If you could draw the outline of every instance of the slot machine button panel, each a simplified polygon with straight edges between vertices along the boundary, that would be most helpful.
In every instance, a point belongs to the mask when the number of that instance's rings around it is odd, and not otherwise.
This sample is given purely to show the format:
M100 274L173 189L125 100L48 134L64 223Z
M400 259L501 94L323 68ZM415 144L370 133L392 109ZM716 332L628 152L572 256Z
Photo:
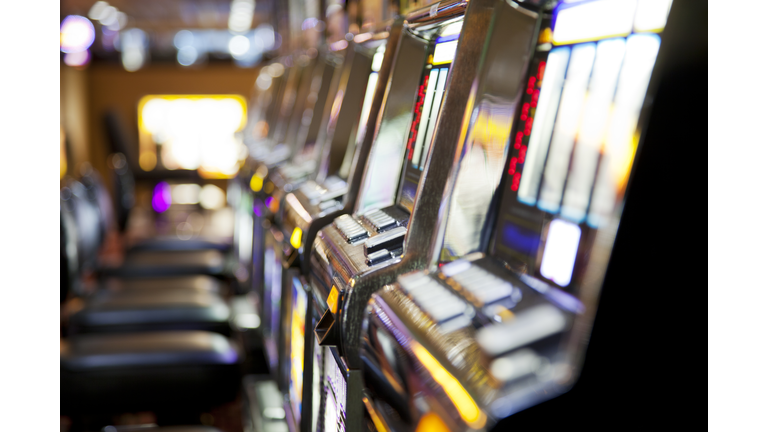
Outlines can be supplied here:
M472 319L471 307L462 299L435 279L423 274L417 274L399 278L399 283L402 288L424 312L431 316L444 332L451 332L471 325Z
M452 274L451 277L461 288L483 306L488 305L507 300L511 300L513 304L517 304L521 299L522 295L521 291L510 283L475 265L470 265L463 271Z
M407 229L403 227L396 227L396 228L366 240L364 244L364 252L367 258L375 252L385 249L392 251L393 250L402 249Z
M349 244L369 237L369 232L358 222L349 215L342 215L335 219L333 223L335 227Z
M387 249L383 249L378 251L377 251L367 255L366 263L370 266L372 266L392 258L391 252Z
M376 231L378 233L394 228L398 225L397 220L380 210L374 210L364 214L363 219L373 227Z

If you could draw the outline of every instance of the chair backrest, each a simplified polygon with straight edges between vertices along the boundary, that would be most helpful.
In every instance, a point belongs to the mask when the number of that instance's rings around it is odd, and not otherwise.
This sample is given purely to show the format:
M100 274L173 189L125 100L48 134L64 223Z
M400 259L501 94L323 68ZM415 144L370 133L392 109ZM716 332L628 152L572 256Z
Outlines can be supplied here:
M105 231L100 209L96 201L90 199L88 189L79 181L68 178L67 185L61 192L61 207L62 213L72 220L70 233L67 242L75 245L77 260L77 270L78 274L95 269L97 265L97 259L99 248L104 238Z
M65 204L60 205L60 302L63 303L66 299L69 292L80 292L79 288L77 243L75 223L73 217L72 212L67 210Z
M119 115L115 110L108 110L104 116L104 123L110 150L109 164L112 168L115 198L114 205L117 227L121 233L125 230L129 213L135 202L134 190L135 178L134 173L138 166L138 162L130 148L123 124Z

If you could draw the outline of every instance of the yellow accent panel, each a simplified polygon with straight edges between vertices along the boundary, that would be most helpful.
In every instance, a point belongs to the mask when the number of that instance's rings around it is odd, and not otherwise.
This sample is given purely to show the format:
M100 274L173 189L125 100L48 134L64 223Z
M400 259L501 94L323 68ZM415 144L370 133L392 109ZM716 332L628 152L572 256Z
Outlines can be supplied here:
M337 288L333 284L331 291L328 296L327 301L328 306L332 313L337 313L338 309L339 292Z
M258 173L253 175L250 181L250 187L254 192L258 192L262 190L263 184L263 178L259 176L259 174Z
M415 432L450 432L450 429L443 421L438 415L433 412L430 412L423 416L420 420L416 428Z
M468 425L474 429L482 428L485 425L487 418L467 391L454 376L443 367L427 350L417 343L413 343L412 348L413 353L424 366L433 378L443 389L456 408L460 416Z
M301 228L297 227L295 227L292 234L290 238L290 243L295 249L299 249L300 245L301 247L302 232Z

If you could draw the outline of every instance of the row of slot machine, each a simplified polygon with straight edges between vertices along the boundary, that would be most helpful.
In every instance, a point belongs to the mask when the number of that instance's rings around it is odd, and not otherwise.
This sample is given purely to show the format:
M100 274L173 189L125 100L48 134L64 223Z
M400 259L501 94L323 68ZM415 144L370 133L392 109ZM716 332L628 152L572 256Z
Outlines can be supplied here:
M257 295L268 374L253 384L252 395L258 402L257 429L301 431L446 431L491 430L498 420L566 391L577 380L622 210L625 193L650 107L654 73L672 1L654 0L586 0L574 1L444 0L404 10L358 34L283 57L261 68L247 126L250 157L240 176L250 191L255 218L242 232L254 232L241 258L253 261L252 288Z

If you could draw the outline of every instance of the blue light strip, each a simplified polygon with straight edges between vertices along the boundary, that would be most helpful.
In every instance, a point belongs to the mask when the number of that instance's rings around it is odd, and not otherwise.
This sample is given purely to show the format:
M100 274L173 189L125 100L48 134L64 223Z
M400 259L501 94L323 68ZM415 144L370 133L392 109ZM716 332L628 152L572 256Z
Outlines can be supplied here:
M436 41L436 44L453 41L458 39L461 33L457 33L457 34L442 36L438 37Z

